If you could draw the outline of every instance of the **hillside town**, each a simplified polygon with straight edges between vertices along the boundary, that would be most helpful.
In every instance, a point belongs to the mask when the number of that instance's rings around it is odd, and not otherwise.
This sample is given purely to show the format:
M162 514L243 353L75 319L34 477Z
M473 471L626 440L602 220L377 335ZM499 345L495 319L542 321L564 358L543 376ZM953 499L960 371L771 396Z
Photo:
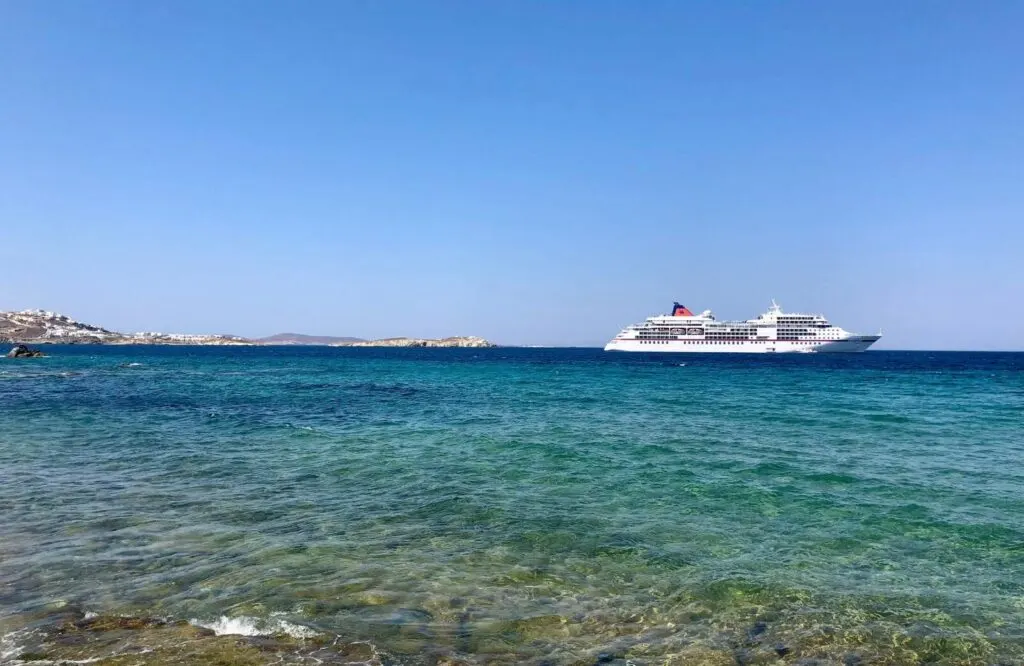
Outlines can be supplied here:
M252 344L247 339L236 336L218 335L172 334L154 332L124 333L109 330L105 328L77 321L69 316L55 312L38 309L12 312L0 312L0 342L9 343L53 344L168 344L195 345L239 345Z

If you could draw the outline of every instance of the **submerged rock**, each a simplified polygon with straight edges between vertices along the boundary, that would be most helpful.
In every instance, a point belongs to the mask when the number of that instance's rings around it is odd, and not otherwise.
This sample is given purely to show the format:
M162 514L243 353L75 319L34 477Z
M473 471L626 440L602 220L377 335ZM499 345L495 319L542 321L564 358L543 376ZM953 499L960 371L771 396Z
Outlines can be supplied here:
M144 617L122 616L106 616L98 615L92 617L84 618L74 623L75 629L98 632L120 630L137 630L164 626L168 623L161 619Z
M383 659L373 644L365 642L348 642L327 636L309 639L285 634L250 636L237 634L217 635L214 631L179 620L144 617L87 614L76 611L55 617L35 631L23 633L24 643L15 647L13 664L39 662L54 664L77 664L94 663L98 666L163 666L193 664L216 664L220 666L309 666L316 663L325 666L383 666ZM9 663L4 653L0 662Z
M39 350L30 348L26 345L20 344L13 347L6 355L9 358L28 358L41 357L46 356Z
M748 641L755 642L762 640L764 635L768 628L767 622L757 621L747 632Z

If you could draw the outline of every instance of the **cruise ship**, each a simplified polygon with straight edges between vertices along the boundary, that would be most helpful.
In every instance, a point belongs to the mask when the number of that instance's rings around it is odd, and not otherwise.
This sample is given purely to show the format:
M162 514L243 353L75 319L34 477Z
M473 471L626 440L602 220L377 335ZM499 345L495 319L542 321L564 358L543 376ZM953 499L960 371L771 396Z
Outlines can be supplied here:
M854 334L832 324L822 315L787 313L773 300L770 309L756 318L743 321L717 321L709 309L697 315L678 302L674 304L671 314L649 317L642 323L628 326L605 346L605 351L656 352L798 353L845 352L863 352L882 336Z

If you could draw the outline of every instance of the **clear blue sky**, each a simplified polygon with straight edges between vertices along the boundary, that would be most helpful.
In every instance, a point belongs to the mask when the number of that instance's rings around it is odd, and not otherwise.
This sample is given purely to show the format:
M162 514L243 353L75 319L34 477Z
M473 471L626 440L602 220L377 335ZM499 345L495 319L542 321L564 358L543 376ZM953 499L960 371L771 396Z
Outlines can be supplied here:
M1024 349L1024 2L832 2L416 1L228 2L62 0L0 3L0 309L42 307L113 328L264 335L282 331L361 336L477 334L509 344L601 344L627 323L667 310L674 300L730 318L755 316L773 296L787 309L822 312L846 328L871 332L884 327L889 348Z

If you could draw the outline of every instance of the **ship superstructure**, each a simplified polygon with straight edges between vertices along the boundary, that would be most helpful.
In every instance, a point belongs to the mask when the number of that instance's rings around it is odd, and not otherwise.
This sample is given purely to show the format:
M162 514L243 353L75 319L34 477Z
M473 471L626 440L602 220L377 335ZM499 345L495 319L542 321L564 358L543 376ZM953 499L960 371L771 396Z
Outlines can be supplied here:
M787 313L773 300L770 308L756 318L743 321L718 321L709 309L696 315L678 302L674 304L671 314L649 317L642 323L628 326L605 346L605 351L658 352L722 352L741 353L822 352L862 352L879 339L881 335L863 335L851 333L830 323L823 315Z

